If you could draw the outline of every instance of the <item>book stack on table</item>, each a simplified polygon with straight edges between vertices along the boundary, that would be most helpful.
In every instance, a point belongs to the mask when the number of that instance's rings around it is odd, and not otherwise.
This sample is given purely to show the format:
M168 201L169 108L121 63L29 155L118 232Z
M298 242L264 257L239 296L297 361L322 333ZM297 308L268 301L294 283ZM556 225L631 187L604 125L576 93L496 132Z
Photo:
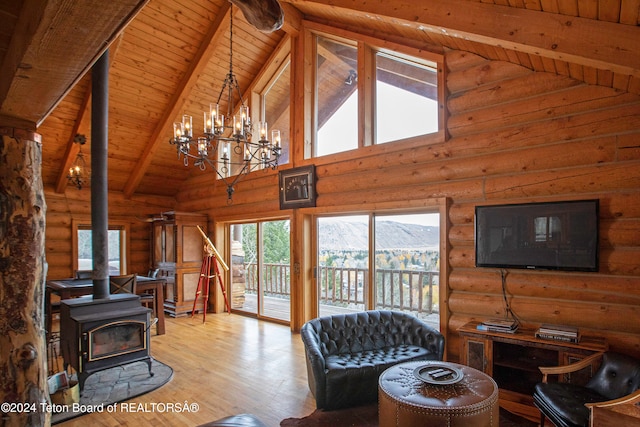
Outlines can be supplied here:
M498 319L491 319L483 322L477 325L477 329L485 331L505 333L514 333L518 328L518 324L515 320L509 319L502 320Z
M538 329L535 334L536 338L559 341L575 343L579 343L579 333L578 328L572 326L558 325L543 324Z

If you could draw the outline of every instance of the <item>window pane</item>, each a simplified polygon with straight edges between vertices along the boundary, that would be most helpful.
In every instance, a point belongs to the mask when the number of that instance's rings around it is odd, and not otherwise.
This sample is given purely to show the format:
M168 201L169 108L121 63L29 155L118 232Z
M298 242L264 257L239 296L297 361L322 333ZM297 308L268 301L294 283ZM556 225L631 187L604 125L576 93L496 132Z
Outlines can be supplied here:
M288 220L276 221L231 225L232 243L232 256L231 269L232 275L231 296L231 305L233 309L287 321L290 321L290 228Z
M290 117L290 64L287 64L281 73L275 80L265 93L264 97L265 111L265 119L268 125L269 131L268 137L271 141L271 130L279 130L281 135L281 141L282 149L279 164L284 164L289 163Z
M257 313L258 302L257 299L258 273L257 266L258 257L257 244L257 224L252 223L250 224L240 224L231 226L231 232L232 240L231 245L232 249L231 270L231 308L252 313Z
M264 304L263 312L265 316L288 321L290 320L290 228L288 220L262 222L262 234L263 258L261 286Z
M78 229L78 270L93 270L92 251L92 230L82 230Z
M365 310L365 304L368 293L368 273L369 227L368 216L358 216L318 218L318 269L317 280L319 295L319 316L348 312Z
M358 147L357 85L357 51L354 47L318 36L317 41L317 131L315 148L317 156L350 150Z
M383 143L435 132L438 132L437 72L435 64L429 66L406 60L383 53L376 53L376 143Z
M120 275L124 269L122 265L121 254L121 240L122 234L121 230L108 230L108 255L109 275ZM92 234L92 229L78 229L78 270L93 270Z
M439 263L440 259L439 248L439 214L376 216L375 221L375 309L396 310L412 313L439 329Z

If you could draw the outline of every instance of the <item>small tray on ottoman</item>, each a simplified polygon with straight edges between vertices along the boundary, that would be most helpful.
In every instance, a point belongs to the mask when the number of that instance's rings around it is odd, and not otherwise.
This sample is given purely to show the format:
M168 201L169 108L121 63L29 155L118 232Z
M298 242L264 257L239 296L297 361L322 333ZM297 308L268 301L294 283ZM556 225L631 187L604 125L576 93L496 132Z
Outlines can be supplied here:
M443 385L456 383L463 378L463 374L461 370L448 364L429 364L427 365L419 366L413 372L416 378L430 384L443 384Z

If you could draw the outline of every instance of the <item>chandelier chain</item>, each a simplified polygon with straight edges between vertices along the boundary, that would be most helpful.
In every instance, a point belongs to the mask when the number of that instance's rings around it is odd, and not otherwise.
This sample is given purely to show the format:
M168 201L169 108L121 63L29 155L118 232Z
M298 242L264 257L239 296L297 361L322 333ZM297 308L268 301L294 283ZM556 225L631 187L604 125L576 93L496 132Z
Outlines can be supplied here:
M231 203L235 185L241 177L255 169L277 169L281 150L280 130L275 129L271 131L271 141L267 139L267 124L265 120L258 122L258 141L253 141L253 123L249 114L249 108L245 103L236 77L233 71L233 4L229 11L229 72L225 78L216 103L209 106L209 110L204 112L204 135L193 138L192 116L184 114L181 122L175 122L173 136L169 142L177 148L178 158L183 158L184 166L189 166L189 159L193 159L193 165L202 170L212 168L227 187L228 203ZM227 112L226 116L220 112L220 103L226 91L227 98ZM234 91L239 99L238 113L234 101Z

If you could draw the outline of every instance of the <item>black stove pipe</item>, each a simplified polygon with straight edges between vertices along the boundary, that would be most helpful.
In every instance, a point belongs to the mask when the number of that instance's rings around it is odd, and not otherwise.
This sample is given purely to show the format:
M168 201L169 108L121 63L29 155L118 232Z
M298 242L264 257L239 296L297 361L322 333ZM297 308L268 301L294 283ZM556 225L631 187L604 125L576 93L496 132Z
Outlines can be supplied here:
M93 299L99 299L108 298L110 294L109 287L108 242L108 175L107 171L108 159L108 86L109 52L107 49L92 67L92 93L91 116L91 207L93 274Z

